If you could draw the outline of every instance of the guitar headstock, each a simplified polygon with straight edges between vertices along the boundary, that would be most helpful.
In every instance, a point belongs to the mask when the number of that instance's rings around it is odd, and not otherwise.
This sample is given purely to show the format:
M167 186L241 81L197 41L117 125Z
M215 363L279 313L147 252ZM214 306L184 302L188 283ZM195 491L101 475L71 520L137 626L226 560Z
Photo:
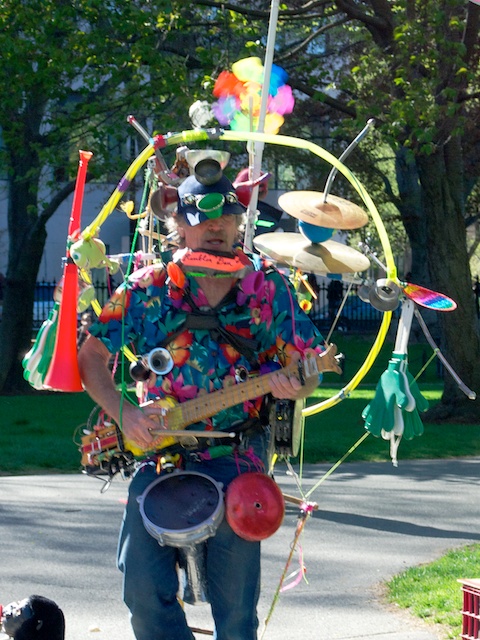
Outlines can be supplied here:
M311 375L326 372L333 372L338 374L342 374L342 369L339 363L343 358L343 354L338 354L338 350L336 344L329 344L325 351L320 354L315 354L315 357L307 357L304 363L305 371L307 378Z

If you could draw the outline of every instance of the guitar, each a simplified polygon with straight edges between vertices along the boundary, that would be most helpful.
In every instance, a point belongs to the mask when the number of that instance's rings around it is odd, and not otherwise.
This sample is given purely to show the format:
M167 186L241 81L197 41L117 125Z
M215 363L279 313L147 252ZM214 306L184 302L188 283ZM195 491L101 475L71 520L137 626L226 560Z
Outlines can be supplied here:
M270 393L270 378L276 373L281 372L288 376L293 376L302 381L325 372L342 373L338 360L336 345L331 344L322 354L312 353L302 360L270 373L247 380L178 404L171 398L152 401L154 405L162 408L162 414L156 417L159 423L159 428L152 429L152 433L158 436L154 441L148 451L157 451L168 447L189 436L188 431L173 436L171 432L179 432L189 425L203 421L221 411L244 402ZM123 446L118 441L118 429L110 427L82 437L82 464L92 464L95 457ZM137 445L124 439L123 445L124 449L134 451L135 455L146 454ZM204 433L208 437L208 431Z

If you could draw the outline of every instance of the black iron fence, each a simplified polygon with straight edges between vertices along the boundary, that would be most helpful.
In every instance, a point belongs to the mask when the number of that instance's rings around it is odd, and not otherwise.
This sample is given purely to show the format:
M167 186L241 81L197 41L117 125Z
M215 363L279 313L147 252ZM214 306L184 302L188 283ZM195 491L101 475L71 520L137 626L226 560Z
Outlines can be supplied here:
M355 333L362 332L375 331L378 327L383 314L369 304L362 301L357 295L355 286L349 290L348 285L338 281L331 281L336 282L336 286L321 284L316 288L316 299L312 300L313 304L309 314L313 321L325 335L337 316L336 330ZM56 283L43 281L36 284L33 323L34 330L38 330L47 318L54 305L54 294ZM98 302L103 305L111 294L112 287L104 281L94 282ZM342 307L339 316L340 305Z

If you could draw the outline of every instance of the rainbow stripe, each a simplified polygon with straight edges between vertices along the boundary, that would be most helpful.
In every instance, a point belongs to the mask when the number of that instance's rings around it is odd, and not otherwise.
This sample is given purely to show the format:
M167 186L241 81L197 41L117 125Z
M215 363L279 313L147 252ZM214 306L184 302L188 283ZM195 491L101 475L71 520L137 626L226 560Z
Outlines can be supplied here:
M433 310L446 312L455 310L458 307L455 301L443 294L439 293L418 285L408 283L403 288L405 295L419 305Z

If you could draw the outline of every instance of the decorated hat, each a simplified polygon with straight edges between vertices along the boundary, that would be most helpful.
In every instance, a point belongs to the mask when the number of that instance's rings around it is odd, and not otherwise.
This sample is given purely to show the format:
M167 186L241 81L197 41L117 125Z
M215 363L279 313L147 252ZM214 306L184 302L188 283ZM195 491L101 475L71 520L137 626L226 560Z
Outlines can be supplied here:
M177 212L184 215L190 226L195 226L207 220L217 218L224 214L241 214L245 213L245 207L239 201L232 183L224 176L219 161L208 158L198 162L194 169L194 174L185 179L178 188L178 199Z

